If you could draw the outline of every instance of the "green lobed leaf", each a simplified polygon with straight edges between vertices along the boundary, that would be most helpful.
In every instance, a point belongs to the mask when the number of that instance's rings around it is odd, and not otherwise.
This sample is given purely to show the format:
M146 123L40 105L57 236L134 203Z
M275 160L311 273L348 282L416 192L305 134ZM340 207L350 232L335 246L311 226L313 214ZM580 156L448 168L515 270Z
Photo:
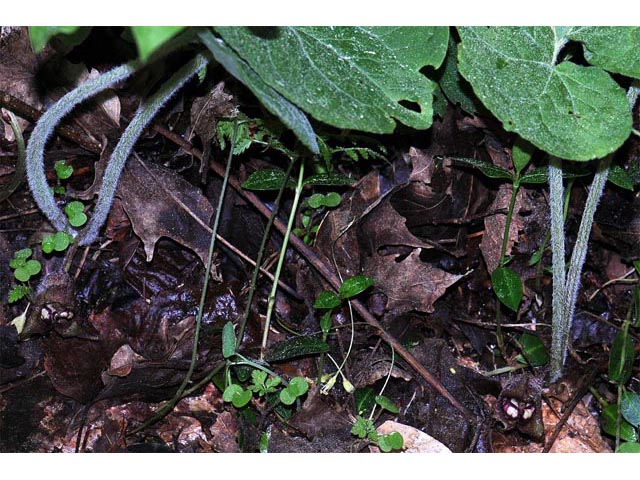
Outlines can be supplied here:
M235 354L236 348L236 337L233 323L230 321L224 325L222 335L222 350L223 356L226 360L231 357Z
M591 64L600 67L606 70L636 78L640 78L640 27L634 26L608 26L592 27L570 27L567 33L568 38L583 43L585 59Z
M491 275L491 279L493 290L500 301L506 306L512 310L517 312L519 306L523 295L523 286L520 278L518 274L509 268L505 267L498 267Z
M634 345L626 328L616 334L612 345L609 360L608 373L609 381L623 385L628 381L632 373L632 369L635 355L634 350Z
M432 122L432 95L435 85L419 71L426 66L438 67L443 61L447 49L448 27L266 27L262 28L240 27L215 27L217 31L228 45L257 73L264 82L317 119L336 127L362 130L377 133L391 133L395 127L395 119L413 128L428 128ZM404 101L417 104L417 111L400 103Z
M350 278L346 279L343 283L340 288L340 297L343 299L348 299L354 297L358 295L370 287L374 285L374 280L370 277L362 275L357 275Z
M33 252L30 248L27 248L16 251L12 259L9 263L10 267L14 269L25 265L27 259L31 256Z
M29 29L29 34L32 47L35 53L39 53L47 44L51 38L57 35L73 36L78 32L83 33L82 38L76 43L80 43L89 33L88 29L86 33L80 32L83 27L77 26L31 26Z
M379 395L375 397L375 402L382 408L390 412L391 413L395 414L399 413L399 408L388 398L384 396L380 395Z
M542 366L547 364L549 360L549 356L541 340L535 335L528 333L523 333L519 340L520 343L524 351L531 362L531 366L536 367ZM519 363L526 364L526 361L523 355L518 355L516 359Z
M138 49L140 59L144 62L147 61L152 54L186 27L180 26L131 26L130 28Z
M24 285L13 285L9 291L7 299L8 303L14 303L27 296L31 294L31 290L28 286Z
M216 39L210 31L203 31L199 33L199 37L203 43L209 50L217 61L224 66L227 71L252 91L269 112L278 117L283 124L290 128L302 143L314 154L320 154L315 134L312 127L304 113L270 86L243 60L226 45Z
M265 169L256 171L249 176L246 181L242 184L242 188L249 190L280 190L286 179L286 172L279 169ZM295 184L292 179L289 179L286 187L295 188Z
M634 189L634 184L632 179L626 171L619 165L614 165L610 168L607 180L621 188L631 191L635 190Z
M282 342L271 348L266 359L269 362L278 362L288 360L292 358L303 356L314 355L329 351L329 346L319 338L310 336L298 336Z
M488 162L476 159L471 158L457 157L447 157L453 160L473 167L479 170L488 177L492 178L503 179L507 179L512 180L513 178L512 174L507 171Z
M332 309L338 307L342 302L340 298L334 293L330 291L322 291L318 296L314 304L314 309Z
M355 179L341 174L333 173L324 173L320 174L316 174L308 177L303 181L304 185L327 186L348 186L352 185L355 181Z
M616 426L618 409L616 404L610 404L602 410L601 418L601 422L604 432L612 436L616 437ZM638 437L637 432L632 425L627 422L624 418L621 418L620 425L620 438L625 441L630 442L634 442L638 441Z
M634 442L626 442L622 444L621 443L620 447L616 450L616 453L640 453L640 443Z
M558 51L565 41L553 27L458 27L462 41L459 52L459 68L461 73L472 85L476 94L484 104L503 124L506 130L516 132L536 146L560 158L583 161L602 157L618 149L631 133L631 114L624 90L602 68L581 66L567 61L559 62Z
M625 420L626 420L632 425L637 428L640 427L640 395L633 392L626 391L622 393L621 404L621 413Z

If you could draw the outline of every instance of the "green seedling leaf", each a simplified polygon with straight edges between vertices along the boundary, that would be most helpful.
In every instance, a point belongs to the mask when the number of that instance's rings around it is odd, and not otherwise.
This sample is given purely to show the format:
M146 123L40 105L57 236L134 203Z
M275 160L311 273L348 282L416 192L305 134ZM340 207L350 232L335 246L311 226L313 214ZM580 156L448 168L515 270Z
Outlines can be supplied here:
M290 405L294 403L297 398L305 394L308 390L308 383L303 378L299 377L294 377L291 381L288 387L284 389L280 392L280 401L286 405Z
M224 325L222 335L222 349L223 356L226 360L231 357L235 354L236 348L236 337L233 323L230 321Z
M616 453L640 453L640 443L634 442L626 442L622 444L621 444Z
M62 180L68 179L73 173L73 167L65 164L64 160L60 160L55 162L54 167L57 177Z
M384 396L380 395L379 395L375 397L375 402L382 408L390 412L391 413L395 414L399 413L399 408L388 398Z
M427 65L437 68L443 61L447 49L448 28L442 27L275 27L259 28L215 27L225 42L272 88L319 120L339 128L357 129L375 133L392 133L397 120L413 128L428 128L432 122L432 93L436 85L419 72ZM413 109L404 102L418 105Z
M527 333L523 333L519 340L520 343L531 363L531 366L536 367L542 366L547 364L549 360L549 356L541 340L535 335ZM523 355L517 355L516 360L520 363L525 364L527 363Z
M338 307L342 302L340 298L334 293L330 291L325 290L320 293L314 303L314 309L332 309Z
M66 205L64 209L67 216L69 218L69 222L72 226L77 227L81 226L85 224L87 220L87 216L84 212L84 203L77 201L72 201Z
M31 290L28 286L24 285L13 285L8 293L8 300L7 298L8 303L14 303L31 294Z
M29 30L30 39L32 47L35 53L39 53L47 44L51 38L57 35L65 35L73 38L78 33L82 33L82 38L74 44L80 43L88 35L89 29L85 32L82 31L83 27L75 26L31 26Z
M25 265L27 260L31 256L33 252L30 248L26 248L15 252L13 257L9 264L12 269L16 269Z
M529 266L533 266L535 265L541 260L543 252L542 249L538 249L540 250L535 251L531 257L528 263Z
M311 208L316 209L321 208L319 207L323 206L324 200L324 195L319 193L318 193L311 195L307 201L307 203Z
M633 392L626 391L622 393L621 406L621 411L623 418L636 428L640 427L640 395Z
M640 260L635 260L633 261L634 269L635 267L637 273L640 274Z
M200 39L213 55L216 60L225 67L227 71L252 91L269 112L277 116L287 127L291 129L301 142L314 154L320 154L315 134L312 127L304 113L286 99L273 88L267 84L263 78L232 50L222 42L215 38L211 32L207 31L199 34Z
M68 247L73 241L73 237L65 232L58 232L53 235L47 235L43 237L42 244L42 248L43 252L48 254L54 251L60 252L65 251Z
M358 415L354 424L351 430L351 433L356 436L363 439L369 437L370 437L371 433L376 433L374 425L372 420L364 418Z
M471 158L457 157L448 157L453 160L476 168L480 171L486 176L490 178L505 179L512 180L513 178L512 174L507 171L488 162Z
M130 28L136 44L140 58L145 63L152 54L186 27L180 26L132 26Z
M334 208L340 205L341 201L341 196L336 192L330 192L326 194L325 198L324 205L329 208Z
M531 144L519 138L514 144L512 150L512 159L516 172L519 173L525 169L531 160L532 155L535 149Z
M260 436L259 447L260 454L261 453L268 453L269 437L269 436L266 432L262 432Z
M447 98L453 105L458 105L465 111L472 115L475 115L485 109L474 93L471 86L460 74L458 70L458 62L457 58L458 46L454 40L450 37L449 46L443 65L440 70L440 74L439 85Z
M612 345L609 360L608 376L610 381L622 385L628 381L632 373L634 357L634 344L625 328L617 333Z
M52 192L57 195L63 195L67 192L66 191L65 187L61 186L54 186L56 187L52 187Z
M548 184L548 169L544 167L540 167L529 172L524 175L520 178L520 184Z
M340 297L343 299L347 299L352 298L358 295L370 287L374 285L374 280L372 278L362 275L356 275L344 281L340 288Z
M286 172L279 169L267 169L263 170L258 170L249 176L242 186L244 189L251 190L280 190L286 179ZM295 188L295 184L292 179L289 179L286 187Z
M328 311L321 317L320 324L321 330L325 339L329 332L333 324L330 311Z
M610 169L607 180L621 188L631 191L635 190L634 189L634 184L632 179L629 175L621 166L617 165L613 165Z
M231 402L235 408L241 408L248 404L251 399L252 395L252 391L244 390L239 384L232 384L227 387L223 393L223 400L227 402Z
M269 362L278 362L288 360L296 357L314 355L327 352L329 350L329 346L319 338L310 336L299 336L283 342L271 348L266 360Z
M557 30L552 27L458 27L461 41L459 48L459 71L473 87L475 93L489 110L500 120L507 131L514 131L539 148L560 158L583 161L603 157L619 148L631 132L631 114L625 92L605 71L597 67L587 67L561 60L558 55L566 39L563 35L567 30Z
M358 388L354 393L354 398L356 409L357 415L362 415L366 412L369 412L373 407L375 403L376 396L374 390L370 387Z
M610 404L602 410L601 421L604 432L612 436L616 437L616 430L617 414L618 412L616 404ZM625 441L630 442L637 442L638 440L637 432L632 425L627 422L624 418L621 418L620 425L620 438Z
M493 290L500 301L506 306L512 310L517 312L519 306L523 295L523 288L521 280L517 273L506 267L498 267L491 275L491 279Z
M37 274L40 273L42 267L41 266L40 262L34 259L32 259L27 261L24 267L31 277Z
M640 326L640 285L636 285L634 289L634 310L635 322L633 326L637 328Z
M387 453L393 450L401 450L403 446L403 439L400 433L396 432L392 432L392 433L384 435L380 435L378 438L378 446L382 452Z
M640 53L638 49L640 42L640 27L608 27L570 27L566 35L571 39L583 43L585 59L591 64L613 72L640 79Z
M323 186L348 186L352 185L355 181L355 179L348 177L344 175L333 173L323 173L321 174L317 174L307 177L304 181L304 185Z

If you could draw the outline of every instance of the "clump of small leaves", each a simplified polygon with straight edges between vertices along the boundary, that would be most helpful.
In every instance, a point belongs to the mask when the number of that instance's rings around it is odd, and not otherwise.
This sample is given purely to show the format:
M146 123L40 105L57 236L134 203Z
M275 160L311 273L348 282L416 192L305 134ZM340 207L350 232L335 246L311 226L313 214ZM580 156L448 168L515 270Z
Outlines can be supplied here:
M84 203L77 201L72 201L65 206L64 210L68 218L71 225L75 227L79 227L83 225L87 222L87 216L84 212Z
M403 446L403 439L400 433L396 432L382 435L378 434L374 425L373 420L357 416L356 421L351 430L352 434L362 439L366 439L380 448L380 450L386 453L395 450L401 450Z
M56 234L43 236L42 244L42 248L43 252L48 254L54 252L60 252L65 251L68 247L73 241L73 237L65 232L57 232Z
M8 303L14 303L31 294L31 289L26 283L34 276L41 272L42 267L39 261L31 258L33 252L29 247L15 252L14 257L10 260L9 264L14 273L14 277L22 284L13 285L8 294Z

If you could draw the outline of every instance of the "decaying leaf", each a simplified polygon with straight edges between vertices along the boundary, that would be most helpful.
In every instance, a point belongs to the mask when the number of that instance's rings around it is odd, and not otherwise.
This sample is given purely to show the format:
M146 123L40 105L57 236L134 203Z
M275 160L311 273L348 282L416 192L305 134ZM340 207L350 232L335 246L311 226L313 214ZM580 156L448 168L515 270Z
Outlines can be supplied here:
M152 261L156 242L162 237L168 237L195 252L206 265L211 232L209 225L213 212L213 207L200 191L174 172L152 163L144 162L135 156L127 163L118 187L117 194L121 199L123 207L130 218L135 232L143 240L147 261Z
M191 123L195 132L200 138L204 146L207 144L215 137L217 128L216 127L218 119L223 118L236 117L238 114L238 106L234 96L224 91L225 83L220 81L207 95L194 99L191 109Z
M433 303L445 293L446 289L463 276L446 272L420 260L420 249L415 249L405 258L401 255L375 256L367 263L364 270L365 274L374 278L376 288L381 290L388 297L387 310L396 316L413 310L429 313L434 311Z
M412 165L412 171L410 175L410 181L419 181L427 184L431 183L431 178L435 169L435 163L432 156L427 151L419 150L413 147L410 147L408 155Z

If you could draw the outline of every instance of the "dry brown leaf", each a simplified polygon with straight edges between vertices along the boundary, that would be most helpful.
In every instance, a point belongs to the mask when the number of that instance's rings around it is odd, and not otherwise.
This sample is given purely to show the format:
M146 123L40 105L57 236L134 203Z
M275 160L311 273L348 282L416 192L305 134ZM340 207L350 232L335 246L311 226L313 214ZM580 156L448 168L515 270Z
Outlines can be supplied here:
M404 260L401 255L375 256L368 261L364 270L365 274L374 278L376 288L381 290L388 297L387 308L394 316L414 310L427 313L432 313L434 309L433 305L436 300L445 293L446 289L463 276L455 275L446 272L420 260L420 249L414 249Z
M117 194L121 199L123 207L131 220L135 233L143 240L147 261L152 261L156 242L162 237L167 237L192 250L199 256L203 263L207 263L211 231L208 226L213 213L213 207L199 190L174 172L158 165L147 163L135 156L127 163L118 187Z
M435 169L435 164L432 156L426 151L417 149L411 146L408 155L412 165L412 171L410 175L410 181L418 181L427 184L431 184L431 179Z
M200 138L203 144L208 144L215 137L217 121L220 118L236 117L238 114L238 106L234 96L229 94L224 91L225 82L219 82L207 95L194 99L191 109L190 116L194 131Z

